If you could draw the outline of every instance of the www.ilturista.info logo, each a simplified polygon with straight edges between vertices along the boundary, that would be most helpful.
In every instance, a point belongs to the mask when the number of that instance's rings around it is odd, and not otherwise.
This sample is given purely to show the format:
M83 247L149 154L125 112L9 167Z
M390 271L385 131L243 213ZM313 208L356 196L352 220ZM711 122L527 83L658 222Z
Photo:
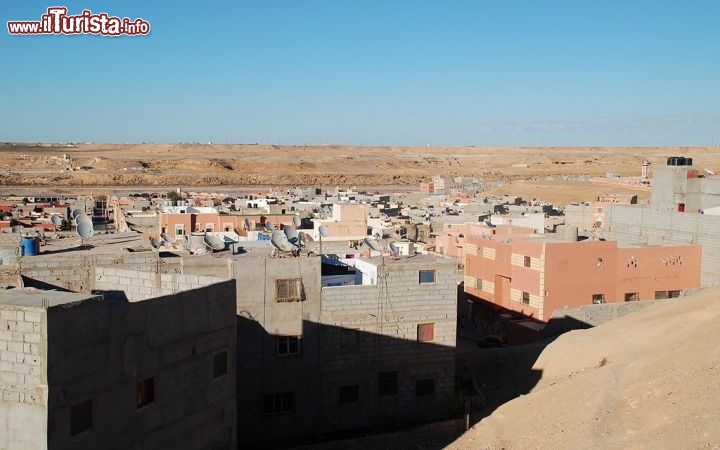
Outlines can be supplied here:
M80 15L68 16L66 7L49 7L46 14L41 15L41 21L7 21L8 33L15 35L62 34L99 34L104 36L139 35L146 35L150 33L150 23L140 18L133 20L125 18L112 17L105 13L94 14L89 10L83 10Z

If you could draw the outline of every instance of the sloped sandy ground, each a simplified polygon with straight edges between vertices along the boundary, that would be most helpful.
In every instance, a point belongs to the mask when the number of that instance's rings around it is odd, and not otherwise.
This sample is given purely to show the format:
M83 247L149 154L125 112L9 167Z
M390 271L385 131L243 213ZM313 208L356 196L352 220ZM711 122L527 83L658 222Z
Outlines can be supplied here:
M593 329L571 332L559 338L543 351L532 369L542 371L540 382L531 392L504 405L475 426L448 448L455 449L679 449L720 448L720 289L710 289L691 296L666 301Z

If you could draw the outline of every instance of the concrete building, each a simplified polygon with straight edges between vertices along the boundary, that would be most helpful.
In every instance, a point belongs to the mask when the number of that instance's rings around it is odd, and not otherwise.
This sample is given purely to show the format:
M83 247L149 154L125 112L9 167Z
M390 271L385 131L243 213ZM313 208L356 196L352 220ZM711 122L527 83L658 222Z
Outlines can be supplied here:
M691 245L650 247L646 246L620 247L613 241L559 242L537 236L502 238L490 236L471 236L466 238L464 291L478 299L546 322L557 309L593 304L677 297L682 289L698 287L700 283L700 245Z
M623 245L635 243L651 245L676 245L697 244L702 247L701 284L705 286L720 285L720 216L702 213L720 205L720 177L713 175L711 170L701 171L693 167L691 158L670 157L666 166L654 166L651 200L649 206L631 205L607 205L604 224L599 231L604 238L618 241Z
M139 294L132 300L123 294L121 283L113 283L113 289L100 295L30 289L9 289L0 293L0 449L188 448L231 448L236 442L235 366L236 324L234 312L234 282L224 281L182 292L147 298ZM139 271L127 271L135 284L143 284ZM126 277L114 274L120 282ZM175 283L184 277L177 275Z
M244 343L238 354L238 421L247 432L242 433L241 440L254 441L316 435L330 436L339 431L382 429L400 424L426 421L445 417L450 409L454 383L454 360L456 313L456 263L448 259L419 255L414 257L357 259L343 260L339 265L354 273L354 284L322 287L321 258L272 258L245 256L231 260L237 286L238 339Z

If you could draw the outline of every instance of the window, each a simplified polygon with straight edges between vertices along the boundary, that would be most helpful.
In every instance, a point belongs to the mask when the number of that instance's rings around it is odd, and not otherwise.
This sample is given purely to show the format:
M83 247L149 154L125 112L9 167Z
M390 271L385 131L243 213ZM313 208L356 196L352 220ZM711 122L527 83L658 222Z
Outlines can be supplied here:
M668 298L678 298L680 295L680 291L678 290L671 290L669 291L668 292Z
M295 279L284 279L276 280L276 302L287 302L302 301L302 290L301 279L297 278Z
M398 391L398 371L393 371L391 372L380 372L378 375L378 396L388 396L397 395Z
M297 355L301 354L301 341L299 337L293 336L277 336L277 356L284 356Z
M175 235L178 236L182 236L185 234L184 231L184 225L175 225Z
M428 323L424 324L417 324L417 342L432 342L434 339L434 323Z
M137 409L148 405L154 402L154 376L137 382L136 387Z
M205 226L205 232L214 232L214 224L212 223L207 223Z
M420 380L416 380L416 396L433 395L434 393L434 379L422 379Z
M91 399L75 405L70 408L70 436L75 435L93 428L93 404Z
M213 355L213 378L217 378L228 373L228 351L223 351Z
M353 385L351 386L344 386L340 387L339 392L339 401L341 404L352 403L357 403L359 400L359 385Z
M531 257L527 256L524 256L524 267L531 267Z
M529 305L530 301L530 294L527 292L522 292L522 298L521 300L523 304Z
M604 294L593 294L592 299L592 304L601 304L605 303L605 299Z
M635 292L636 293L625 293L624 300L625 302L638 301L639 299L639 294Z
M668 291L655 291L655 299L667 299L668 297Z
M294 411L295 405L294 392L286 392L284 393L278 393L265 395L263 399L263 414L276 414L289 413Z
M419 273L419 282L420 284L431 283L435 283L436 278L436 274L435 270L420 270Z

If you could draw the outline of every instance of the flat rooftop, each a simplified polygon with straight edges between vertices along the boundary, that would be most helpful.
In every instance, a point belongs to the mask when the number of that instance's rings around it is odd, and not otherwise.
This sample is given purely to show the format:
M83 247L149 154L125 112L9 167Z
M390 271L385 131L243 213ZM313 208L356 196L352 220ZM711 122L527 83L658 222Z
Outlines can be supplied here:
M52 290L41 290L33 288L13 288L15 289L0 290L0 305L18 306L45 309L56 306L74 303L97 298L99 296L92 294L67 292Z
M383 264L383 262L387 265L426 264L424 265L433 264L450 264L454 265L457 264L457 260L450 258L432 254L418 254L414 255L404 256L392 257L394 256L363 258L356 258L359 260L367 262L373 265L379 266Z

